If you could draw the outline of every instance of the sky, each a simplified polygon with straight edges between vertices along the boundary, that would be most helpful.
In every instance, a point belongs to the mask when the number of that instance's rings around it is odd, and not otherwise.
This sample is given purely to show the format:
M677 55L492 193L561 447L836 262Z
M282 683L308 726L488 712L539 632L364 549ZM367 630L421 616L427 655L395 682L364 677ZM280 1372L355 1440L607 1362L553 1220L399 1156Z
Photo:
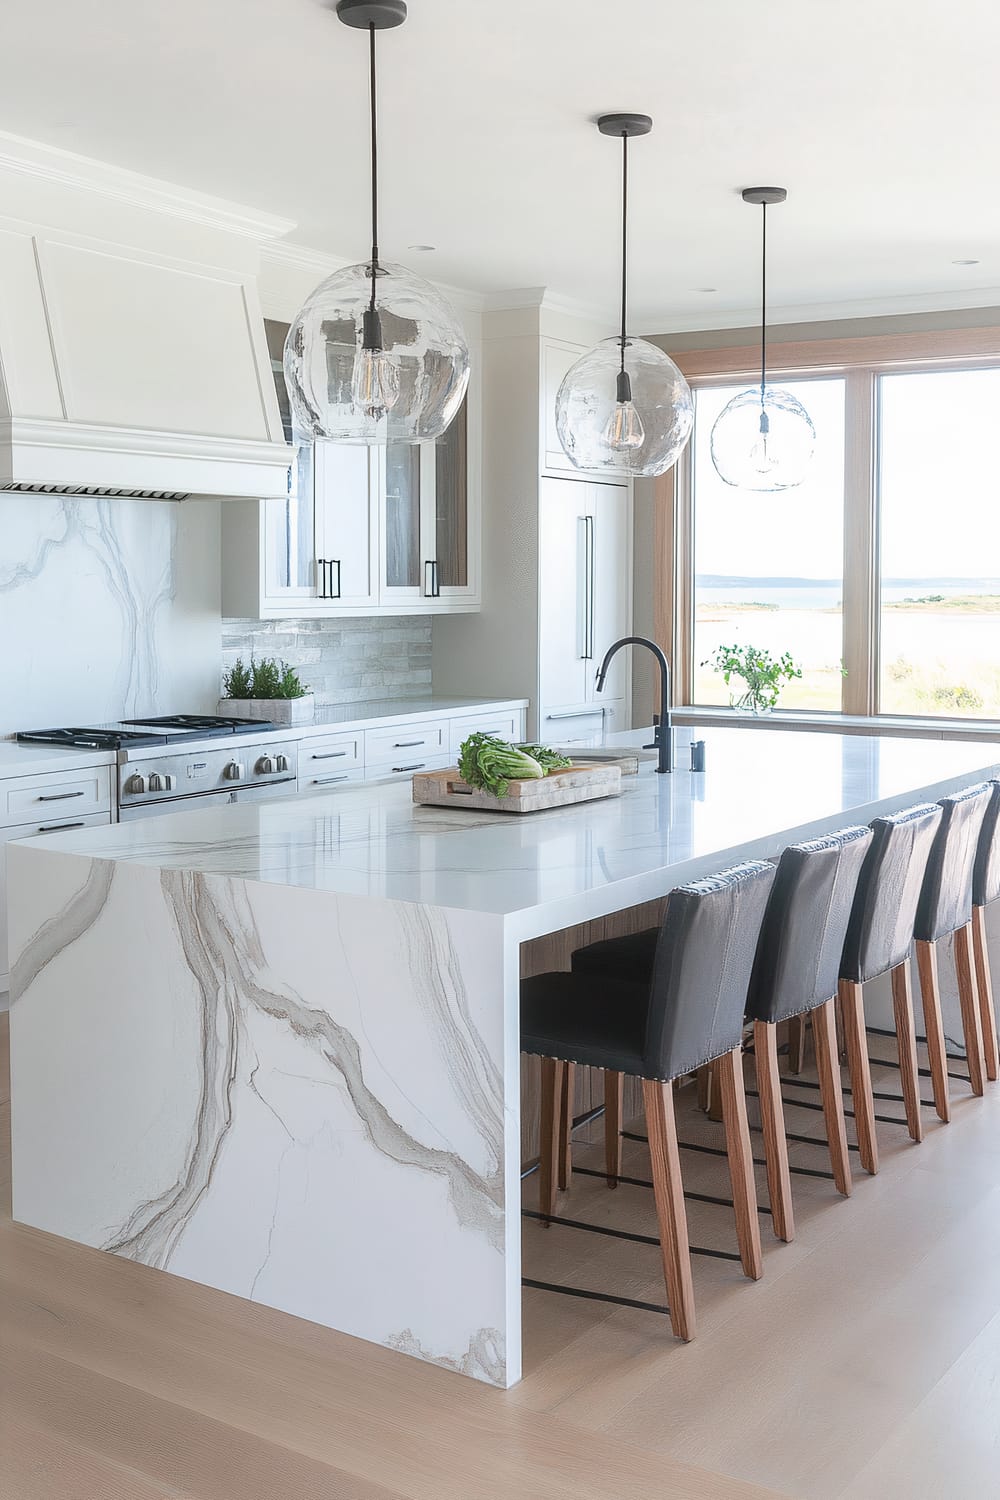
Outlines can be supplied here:
M1000 576L1000 479L997 432L1000 409L1000 369L883 376L881 382L881 545L883 577ZM740 493L717 476L710 458L709 438L716 415L743 384L697 391L694 448L696 509L695 572L839 579L842 573L844 382L839 378L780 382L808 409L817 433L816 450L806 481L796 489L775 493Z

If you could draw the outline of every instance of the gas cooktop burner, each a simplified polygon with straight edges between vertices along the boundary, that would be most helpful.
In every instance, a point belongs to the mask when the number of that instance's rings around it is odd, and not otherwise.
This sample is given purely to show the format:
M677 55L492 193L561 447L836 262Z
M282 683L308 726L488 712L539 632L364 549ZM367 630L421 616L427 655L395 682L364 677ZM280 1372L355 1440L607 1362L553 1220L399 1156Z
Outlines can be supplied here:
M165 745L212 737L273 730L275 726L269 721L205 715L170 715L145 719L123 720L121 724L79 728L71 727L17 732L16 739L21 743L106 750L113 751L136 747Z
M191 731L200 734L231 733L246 733L274 728L272 721L223 716L178 714L165 716L122 720L125 725L172 731Z

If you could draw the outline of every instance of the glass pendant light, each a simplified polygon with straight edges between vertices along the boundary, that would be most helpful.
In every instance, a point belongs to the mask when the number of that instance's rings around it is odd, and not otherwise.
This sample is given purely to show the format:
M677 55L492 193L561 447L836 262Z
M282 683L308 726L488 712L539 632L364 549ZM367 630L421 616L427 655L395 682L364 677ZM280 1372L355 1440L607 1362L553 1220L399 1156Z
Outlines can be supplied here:
M324 437L355 444L383 444L389 441L415 442L437 438L446 430L461 405L469 380L469 351L460 321L434 286L401 266L380 260L378 238L376 70L376 31L401 26L408 12L404 0L338 0L337 15L344 24L369 31L372 247L370 260L346 267L330 276L313 291L289 329L284 351L285 376L297 431L307 440Z
M717 472L726 483L737 488L761 492L776 492L802 484L815 447L815 429L807 410L789 391L766 384L766 218L768 205L784 202L788 193L781 187L758 187L743 189L743 199L762 208L761 290L761 384L741 392L725 406L713 425L710 442L712 459Z
M631 137L648 134L653 125L650 116L630 113L601 116L597 122L600 133L622 139L622 242L621 325L619 335L602 341L573 365L560 385L556 401L556 425L561 445L575 467L586 470L615 470L643 476L661 475L675 463L690 436L693 423L693 404L690 390L678 367L656 345L627 335L627 240L628 142Z

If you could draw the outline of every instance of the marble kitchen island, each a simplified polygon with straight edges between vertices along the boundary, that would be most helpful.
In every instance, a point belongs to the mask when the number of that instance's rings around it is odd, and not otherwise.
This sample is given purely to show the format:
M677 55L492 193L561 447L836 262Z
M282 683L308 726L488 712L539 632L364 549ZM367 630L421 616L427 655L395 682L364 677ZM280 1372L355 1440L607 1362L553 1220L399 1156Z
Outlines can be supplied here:
M335 794L237 805L14 843L9 849L12 980L13 1208L15 1219L503 1386L520 1378L519 950L522 942L661 897L677 884L744 858L776 855L787 843L944 794L1000 772L998 745L723 728L707 731L707 772L687 771L689 731L677 731L677 772L658 777L647 762L617 798L519 818L412 806L408 784L358 786ZM639 745L643 733L616 737L615 744Z

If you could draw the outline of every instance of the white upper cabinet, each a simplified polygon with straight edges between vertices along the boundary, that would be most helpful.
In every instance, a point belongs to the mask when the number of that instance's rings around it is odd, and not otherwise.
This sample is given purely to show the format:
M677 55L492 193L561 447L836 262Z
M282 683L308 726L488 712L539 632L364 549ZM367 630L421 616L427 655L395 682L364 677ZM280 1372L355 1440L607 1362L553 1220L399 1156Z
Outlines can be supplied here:
M479 608L479 499L477 467L472 458L472 422L468 398L447 431L435 442L370 448L322 441L299 452L285 499L228 507L223 517L224 538L223 609L229 615L261 618L458 612ZM287 325L268 321L266 332L283 420L290 422L281 369L281 351Z

